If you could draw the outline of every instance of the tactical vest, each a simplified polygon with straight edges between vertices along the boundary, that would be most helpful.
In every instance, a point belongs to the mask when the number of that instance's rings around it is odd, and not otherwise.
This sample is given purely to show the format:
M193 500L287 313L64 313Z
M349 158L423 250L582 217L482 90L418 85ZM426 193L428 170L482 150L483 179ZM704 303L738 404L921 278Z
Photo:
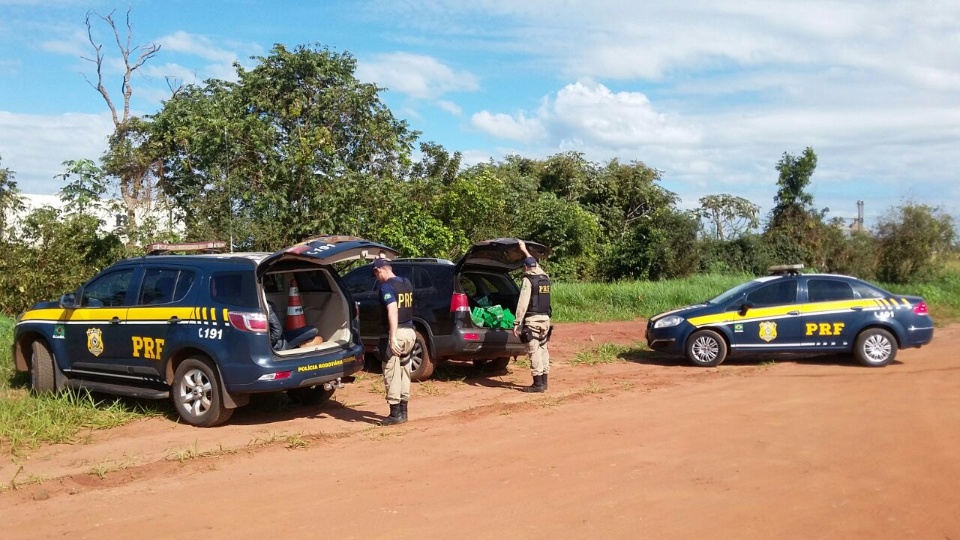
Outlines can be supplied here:
M398 327L412 327L413 313L413 287L411 282L404 278L400 277L395 277L387 281L393 287L396 293L396 299L398 311Z
M548 276L544 274L525 274L531 283L531 290L530 299L527 310L527 315L539 314L552 315L550 300L550 280Z

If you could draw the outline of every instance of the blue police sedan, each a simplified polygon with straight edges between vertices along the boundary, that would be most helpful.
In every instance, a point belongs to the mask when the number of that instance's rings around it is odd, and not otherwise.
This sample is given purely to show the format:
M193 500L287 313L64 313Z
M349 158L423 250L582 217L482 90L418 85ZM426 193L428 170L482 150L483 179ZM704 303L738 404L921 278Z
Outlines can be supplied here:
M893 361L899 349L923 346L932 340L934 325L923 297L891 293L854 277L830 274L801 274L802 264L771 267L771 274L737 286L704 303L661 313L649 319L646 330L646 341L652 349L685 356L694 365L707 367L720 365L730 354L782 352L797 353L852 353L862 365L872 367L885 366Z

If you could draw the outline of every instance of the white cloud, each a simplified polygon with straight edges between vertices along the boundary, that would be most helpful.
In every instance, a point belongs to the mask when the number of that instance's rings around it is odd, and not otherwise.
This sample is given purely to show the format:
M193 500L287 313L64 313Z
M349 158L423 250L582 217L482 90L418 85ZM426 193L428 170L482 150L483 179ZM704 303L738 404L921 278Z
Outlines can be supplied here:
M541 115L548 118L554 126L554 136L563 141L569 133L574 133L588 144L593 143L605 145L615 148L637 148L643 145L654 143L665 145L687 145L697 143L700 136L696 129L655 110L645 95L638 92L612 92L605 86L586 79L562 88L552 102L548 102L541 110Z
M461 116L463 112L462 108L458 105L450 101L444 100L437 101L437 106L455 116Z
M604 146L614 150L627 148L636 150L648 144L669 145L694 145L701 139L697 129L654 109L647 97L639 92L613 92L603 85L585 79L561 88L554 97L546 97L532 119L522 112L513 116L485 111L475 114L472 119L473 126L493 136L513 140L529 142L540 140L548 136L551 143L561 147Z
M50 116L16 114L0 110L0 142L2 166L13 171L19 189L24 193L56 193L62 186L62 181L53 177L63 172L62 162L69 160L86 159L98 160L106 148L106 139L114 128L109 113L95 115L70 113Z
M230 64L237 59L237 53L217 47L208 37L192 34L182 31L178 31L162 37L157 40L162 50L190 55L223 64Z
M473 115L471 119L472 125L481 131L495 137L529 143L544 138L546 132L540 120L535 118L529 119L522 112L514 116L501 113L493 114L486 111L482 111Z
M477 77L468 71L456 71L432 57L401 52L395 52L375 56L371 61L358 62L356 73L357 79L373 82L382 87L420 99L434 99L452 92L474 91L479 88Z

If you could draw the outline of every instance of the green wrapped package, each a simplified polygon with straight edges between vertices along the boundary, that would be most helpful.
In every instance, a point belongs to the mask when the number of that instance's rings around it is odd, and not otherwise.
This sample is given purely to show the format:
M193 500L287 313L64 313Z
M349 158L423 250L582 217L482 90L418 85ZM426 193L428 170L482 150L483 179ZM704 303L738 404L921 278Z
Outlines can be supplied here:
M503 309L500 305L485 307L476 307L471 312L471 318L474 324L480 327L497 328L512 329L515 319L514 315L507 309Z
M480 307L475 307L471 312L471 318L474 325L480 327L484 326L484 317L483 319L484 308Z

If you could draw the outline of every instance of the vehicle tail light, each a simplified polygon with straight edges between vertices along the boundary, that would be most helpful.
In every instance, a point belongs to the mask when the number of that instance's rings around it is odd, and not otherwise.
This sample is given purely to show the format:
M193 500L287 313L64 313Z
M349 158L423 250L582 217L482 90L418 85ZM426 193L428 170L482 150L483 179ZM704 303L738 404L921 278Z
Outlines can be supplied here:
M481 336L477 333L465 333L463 334L462 335L464 340L469 341L479 341Z
M289 378L291 375L291 371L282 371L263 375L258 378L259 381L264 381L281 380Z
M248 332L267 332L268 328L267 315L260 312L241 312L229 311L228 316L231 325L238 330Z
M451 299L450 312L470 312L468 298L466 294L462 293L458 293L454 292Z
M923 301L914 306L913 312L918 315L928 315L928 308L927 304Z

